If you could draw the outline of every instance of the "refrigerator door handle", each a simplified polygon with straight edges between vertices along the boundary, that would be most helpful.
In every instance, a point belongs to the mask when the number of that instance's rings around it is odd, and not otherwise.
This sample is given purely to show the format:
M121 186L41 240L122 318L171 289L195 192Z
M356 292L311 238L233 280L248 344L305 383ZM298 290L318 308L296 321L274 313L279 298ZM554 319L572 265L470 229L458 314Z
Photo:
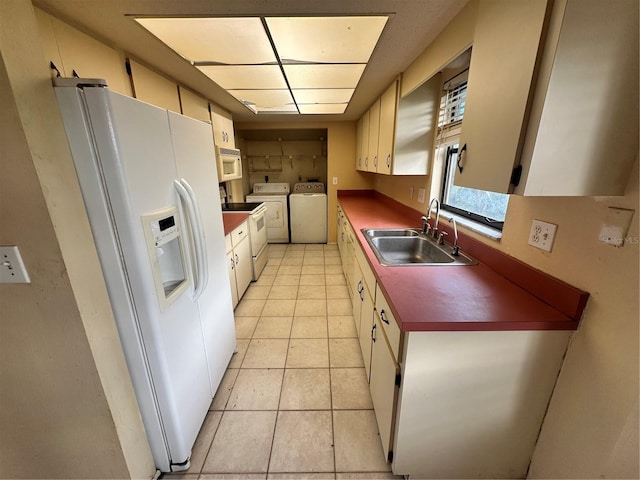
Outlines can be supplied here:
M202 274L202 270L199 250L200 236L194 224L194 219L196 214L193 205L186 189L180 181L174 179L174 186L187 212L188 221L185 219L187 226L191 231L191 236L193 240L194 248L192 255L191 268L194 279L194 287L193 300L195 301L199 296L201 292Z
M208 283L209 276L208 263L208 255L206 239L204 229L204 224L198 200L192 188L186 179L182 178L181 182L189 195L195 212L194 220L197 225L197 230L200 238L199 253L199 258L201 262L200 268L201 268L201 283L198 297L203 293Z

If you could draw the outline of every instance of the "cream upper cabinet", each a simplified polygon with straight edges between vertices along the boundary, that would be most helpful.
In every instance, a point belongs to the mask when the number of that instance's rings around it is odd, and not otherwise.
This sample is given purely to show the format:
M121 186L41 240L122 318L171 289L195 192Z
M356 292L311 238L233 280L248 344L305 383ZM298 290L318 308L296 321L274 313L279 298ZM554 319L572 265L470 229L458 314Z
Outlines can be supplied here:
M236 148L233 121L230 113L212 104L210 104L212 126L214 135L214 141L216 146L226 148Z
M455 184L467 187L505 193L509 192L513 168L519 161L519 150L522 144L528 103L547 10L547 0L514 1L510 0L481 0L479 4L470 65L465 111L461 131L459 164L463 169L456 174Z
M378 156L378 145L380 121L380 98L369 108L369 119L368 152L368 156L367 171L372 172L377 172Z
M362 124L361 147L361 155L363 159L363 165L361 169L363 171L368 171L369 157L369 132L370 114L369 110L362 116Z
M396 117L398 98L398 81L394 81L388 88L382 96L380 100L380 113L378 143L378 159L376 172L390 175L393 157Z
M135 98L145 102L174 112L181 113L180 101L178 94L178 86L174 83L161 75L147 68L134 60L129 61Z
M181 109L181 113L192 118L206 122L210 122L209 105L206 99L180 86L179 89Z
M362 146L363 124L363 116L357 121L356 132L356 170L364 170L364 160L362 156Z
M586 196L623 195L638 152L638 87L639 83L638 72L638 0L607 2L599 0L555 0L536 89L522 156L522 180L514 192L525 195L552 196Z

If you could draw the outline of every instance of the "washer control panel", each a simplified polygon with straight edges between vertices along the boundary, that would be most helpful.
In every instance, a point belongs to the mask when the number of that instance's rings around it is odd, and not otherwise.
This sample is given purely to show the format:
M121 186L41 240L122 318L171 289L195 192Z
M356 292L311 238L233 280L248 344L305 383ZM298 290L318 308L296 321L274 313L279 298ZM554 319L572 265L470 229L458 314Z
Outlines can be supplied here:
M294 186L293 193L325 193L325 187L323 183L319 182L305 182L301 183L296 183Z

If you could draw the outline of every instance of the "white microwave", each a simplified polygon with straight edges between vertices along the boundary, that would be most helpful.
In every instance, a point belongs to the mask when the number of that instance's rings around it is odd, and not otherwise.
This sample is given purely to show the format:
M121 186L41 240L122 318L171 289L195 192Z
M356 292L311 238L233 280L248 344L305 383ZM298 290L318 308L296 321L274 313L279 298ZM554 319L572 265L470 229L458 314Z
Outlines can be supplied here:
M242 166L240 150L216 146L215 150L217 162L218 181L221 182L242 178Z

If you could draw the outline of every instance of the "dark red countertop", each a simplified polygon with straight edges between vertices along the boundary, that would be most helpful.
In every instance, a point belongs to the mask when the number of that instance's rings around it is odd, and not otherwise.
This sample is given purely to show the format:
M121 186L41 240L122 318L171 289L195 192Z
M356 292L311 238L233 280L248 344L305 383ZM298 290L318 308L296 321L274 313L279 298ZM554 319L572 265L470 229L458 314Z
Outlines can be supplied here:
M480 262L475 266L384 266L380 264L361 232L360 228L421 227L420 213L376 192L366 191L338 191L338 199L355 232L357 239L402 331L562 330L576 330L589 294L545 274L470 237L461 234L459 242L465 252ZM535 285L533 293L524 287ZM443 224L441 229L448 230Z
M229 234L250 216L248 213L236 213L222 212L223 220L224 232L225 236Z

